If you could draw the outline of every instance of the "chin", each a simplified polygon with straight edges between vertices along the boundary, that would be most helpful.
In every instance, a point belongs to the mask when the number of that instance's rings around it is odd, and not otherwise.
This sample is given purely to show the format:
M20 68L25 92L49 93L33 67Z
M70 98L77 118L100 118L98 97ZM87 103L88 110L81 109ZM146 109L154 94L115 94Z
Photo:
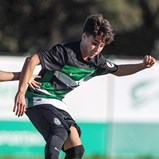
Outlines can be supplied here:
M93 58L97 55L91 55L93 56L89 57L89 58Z

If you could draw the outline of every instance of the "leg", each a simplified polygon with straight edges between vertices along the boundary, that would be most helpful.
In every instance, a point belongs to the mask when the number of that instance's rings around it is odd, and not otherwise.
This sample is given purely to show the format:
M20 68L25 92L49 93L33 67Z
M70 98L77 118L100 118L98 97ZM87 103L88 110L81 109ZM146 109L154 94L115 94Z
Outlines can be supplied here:
M66 140L64 144L64 150L66 150L72 147L74 147L80 145L81 145L81 141L78 133L76 128L73 126L71 126L70 129L70 134Z
M38 130L45 140L46 141L48 140L50 131L50 126L47 120L45 119L47 118L44 118L43 114L39 108L36 108L35 107L27 109L26 114L36 129Z
M64 142L68 136L68 132L67 131L64 127L62 123L60 121L50 110L33 107L33 108L28 109L26 113L29 118L38 131L41 133L44 138L46 142L45 151L45 159L58 159L59 153Z
M59 154L62 147L64 143L64 142L68 136L68 134L66 130L64 129L66 128L58 128L55 130L57 131L52 134L50 134L50 136L45 147L45 159L58 159Z
M70 134L66 140L64 144L64 151L66 154L66 155L65 159L82 159L82 157L84 153L84 149L81 143L81 141L78 133L76 128L73 126L71 126L70 129Z

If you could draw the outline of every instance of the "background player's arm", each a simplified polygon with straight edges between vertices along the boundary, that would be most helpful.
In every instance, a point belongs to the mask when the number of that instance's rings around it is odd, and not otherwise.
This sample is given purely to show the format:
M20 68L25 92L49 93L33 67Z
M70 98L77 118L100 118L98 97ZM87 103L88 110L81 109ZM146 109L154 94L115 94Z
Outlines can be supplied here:
M10 81L19 80L20 74L20 72L9 72L0 70L0 82L6 81Z
M142 63L134 64L118 65L118 70L113 74L117 76L121 76L130 75L140 71L144 69L152 67L155 63L156 60L152 56L146 55L144 58Z
M15 101L13 111L16 112L17 117L18 116L22 116L26 110L26 107L25 94L28 84L29 81L33 75L34 70L36 66L40 64L40 60L37 54L36 54L32 56L27 58L23 66L20 76L19 80L19 84L18 91L15 97Z
M12 81L19 80L20 76L20 73L22 72L9 72L0 70L0 82ZM34 78L41 78L41 76L35 75L33 75L30 79L28 83L29 86L33 89L39 88L40 83L34 80Z

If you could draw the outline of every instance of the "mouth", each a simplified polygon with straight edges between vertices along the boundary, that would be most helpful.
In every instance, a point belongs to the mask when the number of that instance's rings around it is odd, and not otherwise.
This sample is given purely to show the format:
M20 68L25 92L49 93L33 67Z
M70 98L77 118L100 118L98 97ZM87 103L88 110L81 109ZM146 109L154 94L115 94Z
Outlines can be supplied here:
M95 52L90 55L92 56L96 56L97 54L97 52Z

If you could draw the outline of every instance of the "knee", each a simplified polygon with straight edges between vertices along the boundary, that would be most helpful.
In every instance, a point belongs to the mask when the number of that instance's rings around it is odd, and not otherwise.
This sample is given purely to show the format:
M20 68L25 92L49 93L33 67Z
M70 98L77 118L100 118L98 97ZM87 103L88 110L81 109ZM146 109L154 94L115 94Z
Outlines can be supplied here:
M78 145L80 146L73 147L66 150L65 151L66 155L65 159L82 159L82 157L84 153L84 149L83 145Z
M45 148L45 158L48 159L58 159L59 154L62 147L64 143L64 142L68 136L68 135L67 131L64 131L64 130L56 134L52 135L50 135L49 139L47 141Z

